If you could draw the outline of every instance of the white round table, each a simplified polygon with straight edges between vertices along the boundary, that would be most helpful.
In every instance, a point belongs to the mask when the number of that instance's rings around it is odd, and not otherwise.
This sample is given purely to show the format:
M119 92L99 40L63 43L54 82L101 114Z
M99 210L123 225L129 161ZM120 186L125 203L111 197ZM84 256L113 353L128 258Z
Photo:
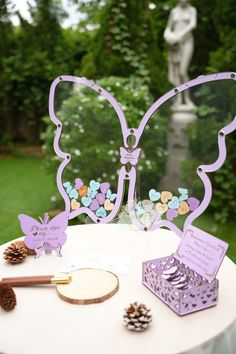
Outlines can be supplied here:
M120 284L120 289L114 296L100 304L82 305L74 305L61 300L52 285L23 288L15 288L17 299L17 306L12 312L7 313L0 309L0 353L9 354L114 354L171 354L178 353L231 354L235 353L236 341L236 266L229 258L225 258L218 274L220 285L218 306L182 317L178 316L163 303L142 284L142 261L169 255L176 250L179 240L175 234L166 230L160 230L153 232L134 231L127 225L107 224L109 225L84 225L68 227L67 232L68 240L62 250L63 258L58 258L56 254L48 255L43 254L37 260L30 256L21 264L14 266L5 262L2 258L2 254L7 244L1 246L1 277L29 275L56 274L62 269L66 256L80 257L90 253L128 255L130 259L128 274L119 276ZM153 321L149 329L141 333L131 332L126 329L122 322L123 309L134 301L142 302L152 309Z

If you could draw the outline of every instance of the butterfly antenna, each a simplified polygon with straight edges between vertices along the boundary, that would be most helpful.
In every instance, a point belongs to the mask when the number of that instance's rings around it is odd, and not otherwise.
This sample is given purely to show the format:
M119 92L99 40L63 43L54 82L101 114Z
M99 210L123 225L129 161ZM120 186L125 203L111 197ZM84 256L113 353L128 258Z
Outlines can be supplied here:
M47 224L49 219L49 217L48 213L45 213L44 216L44 224Z

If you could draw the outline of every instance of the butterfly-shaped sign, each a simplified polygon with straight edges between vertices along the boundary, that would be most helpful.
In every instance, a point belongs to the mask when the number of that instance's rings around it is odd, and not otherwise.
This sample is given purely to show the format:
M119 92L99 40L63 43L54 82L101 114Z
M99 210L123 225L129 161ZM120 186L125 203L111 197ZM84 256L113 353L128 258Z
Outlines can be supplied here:
M59 214L50 221L47 213L43 219L40 218L40 222L29 216L21 213L18 217L20 222L22 231L25 235L24 242L28 248L36 251L36 257L39 257L40 253L44 251L49 255L54 249L59 257L61 254L61 249L67 239L65 231L68 225L68 220L69 212L65 211Z
M154 102L144 115L137 128L129 128L122 107L112 95L93 81L83 78L65 75L56 78L51 85L49 101L49 110L51 119L57 127L54 142L54 148L56 153L62 160L57 173L57 184L59 191L65 202L65 210L69 212L69 218L73 218L83 213L88 215L94 222L107 223L115 219L122 205L125 187L128 182L128 205L134 206L136 199L136 193L137 169L142 153L143 137L145 128L149 127L150 120L155 112L162 106L177 95L191 88L210 83L231 80L235 86L236 74L232 72L227 72L198 77L171 90ZM57 86L63 82L76 84L84 86L98 93L99 97L108 101L113 108L120 124L120 130L117 134L122 133L123 146L118 146L120 154L120 167L118 174L117 191L111 191L108 181L99 181L95 179L87 182L86 186L79 175L74 182L70 181L63 182L62 177L64 169L70 163L71 157L69 153L62 151L59 143L61 137L63 126L55 111L55 93ZM175 231L178 235L182 236L182 231L172 222L177 215L188 215L185 221L184 229L206 210L210 202L212 194L212 186L207 174L209 172L214 172L222 166L226 156L226 148L225 137L236 129L236 117L232 122L220 130L218 135L219 155L215 162L209 165L200 165L197 172L204 186L204 196L201 202L193 196L189 195L188 189L182 186L178 190L178 196L173 194L173 191L159 191L150 185L149 199L156 205L156 209L160 217L157 222L148 228L153 229L164 226L170 228ZM145 223L140 222L140 218L141 208L139 211L130 208L132 218L143 231ZM157 135L156 144L158 144L158 130ZM104 135L104 140L109 138ZM163 215L168 216L163 220ZM143 158L148 159L147 155Z

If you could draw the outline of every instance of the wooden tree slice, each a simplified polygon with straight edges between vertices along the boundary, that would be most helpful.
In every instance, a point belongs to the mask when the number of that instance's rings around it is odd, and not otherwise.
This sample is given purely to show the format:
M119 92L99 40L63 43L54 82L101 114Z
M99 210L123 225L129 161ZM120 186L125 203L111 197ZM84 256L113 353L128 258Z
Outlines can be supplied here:
M85 268L87 269L81 269L71 272L72 278L71 282L68 284L63 284L57 285L57 290L60 297L64 300L71 303L78 304L86 304L99 303L104 301L109 298L117 292L119 287L119 282L118 277L111 272L99 269Z

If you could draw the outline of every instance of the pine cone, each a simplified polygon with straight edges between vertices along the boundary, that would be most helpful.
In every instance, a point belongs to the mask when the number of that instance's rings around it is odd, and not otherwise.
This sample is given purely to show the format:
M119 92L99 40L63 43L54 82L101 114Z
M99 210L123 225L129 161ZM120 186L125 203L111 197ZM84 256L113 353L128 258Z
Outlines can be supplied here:
M124 319L124 324L126 325L127 329L135 331L140 332L146 329L151 322L152 321L152 317L150 309L149 309L143 304L137 303L139 302L135 302L131 304L130 303L130 307L124 310L123 321Z
M23 247L25 250L28 256L29 255L34 255L37 253L32 249L28 248L25 244L24 241L17 241L13 243L10 245L15 245L17 247Z
M5 285L7 286L1 286L0 289L0 305L5 311L9 311L13 310L16 305L16 298L14 290L9 286Z
M27 251L26 251L25 247L20 246L13 243L9 247L8 246L4 252L4 259L10 263L15 264L23 262L27 255Z

